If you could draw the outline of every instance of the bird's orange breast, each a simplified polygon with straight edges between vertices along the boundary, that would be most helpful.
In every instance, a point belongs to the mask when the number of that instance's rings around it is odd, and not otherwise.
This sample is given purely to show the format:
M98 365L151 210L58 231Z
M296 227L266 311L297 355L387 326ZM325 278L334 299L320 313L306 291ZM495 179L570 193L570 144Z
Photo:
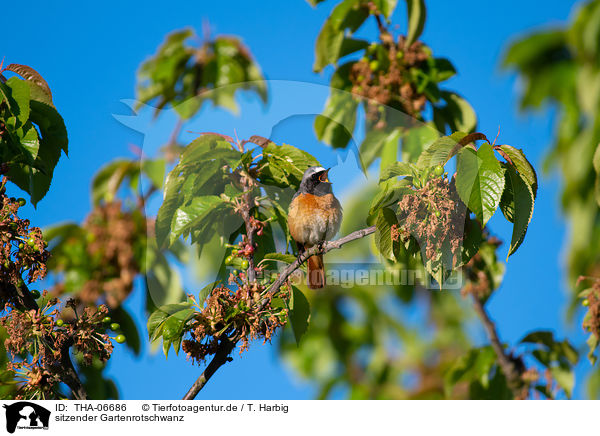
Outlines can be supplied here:
M342 212L340 204L333 194L329 194L318 196L311 194L303 193L295 197L291 202L288 215L288 225L290 233L294 240L309 247L323 241L333 238L339 229L342 216Z

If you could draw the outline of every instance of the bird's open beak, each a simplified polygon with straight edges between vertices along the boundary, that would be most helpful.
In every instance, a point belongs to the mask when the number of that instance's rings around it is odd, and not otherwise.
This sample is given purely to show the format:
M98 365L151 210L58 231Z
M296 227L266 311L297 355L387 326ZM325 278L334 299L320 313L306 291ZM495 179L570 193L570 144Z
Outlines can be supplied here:
M329 179L328 178L328 173L331 168L328 168L328 169L324 171L320 174L319 179L321 182L330 183Z

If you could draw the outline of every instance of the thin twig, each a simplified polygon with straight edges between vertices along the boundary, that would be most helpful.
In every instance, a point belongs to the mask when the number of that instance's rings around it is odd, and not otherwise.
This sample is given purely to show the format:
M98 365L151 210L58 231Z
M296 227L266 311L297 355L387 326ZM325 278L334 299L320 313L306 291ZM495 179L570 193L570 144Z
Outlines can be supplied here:
M231 360L230 354L235 347L235 343L230 341L229 339L225 339L220 342L218 350L209 364L203 372L194 383L182 399L185 400L193 400L206 384L215 372L223 365Z
M325 242L320 248L318 245L310 248L301 253L296 260L287 267L284 271L280 273L278 277L269 288L269 294L272 295L277 292L290 275L296 270L310 257L317 254L323 254L334 249L338 249L347 243L362 238L375 232L377 227L371 226L351 233L346 236L333 241ZM264 299L262 305L264 306L268 300Z
M517 361L510 355L506 353L500 340L494 323L490 318L486 311L482 302L477 296L473 296L474 308L485 329L493 349L497 356L499 365L503 373L507 380L509 386L517 398L520 394L523 386L520 371L517 365Z

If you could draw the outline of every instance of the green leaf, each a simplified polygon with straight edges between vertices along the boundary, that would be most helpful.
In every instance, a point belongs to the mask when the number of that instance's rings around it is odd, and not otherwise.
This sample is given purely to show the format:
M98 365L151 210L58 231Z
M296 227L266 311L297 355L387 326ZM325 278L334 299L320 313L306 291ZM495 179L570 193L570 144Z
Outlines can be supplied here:
M171 231L171 225L173 217L178 207L181 205L182 199L179 191L183 185L185 180L183 176L179 175L174 169L167 177L165 181L164 198L157 214L155 225L155 229L157 244L161 248L165 246L168 240L168 237Z
M44 93L46 97L44 99L48 101L51 105L52 100L52 96L51 91L49 86L45 80L37 71L30 67L26 65L14 64L10 64L3 68L4 71L10 71L14 72L18 74L25 79L31 84L34 84L36 89L40 89Z
M119 307L111 311L111 315L114 321L120 324L121 330L126 337L126 345L133 351L135 355L139 355L141 347L140 335L132 318L126 310L121 307Z
M398 181L394 180L389 180L379 183L379 189L372 201L369 212L369 216L373 216L377 214L379 209L390 206L391 205L399 200L403 194L410 192L409 182L404 179Z
M213 289L221 283L221 280L218 280L209 284L208 284L199 291L197 303L201 308L208 297L211 293Z
M507 179L510 179L510 186L506 190L510 189L513 202L512 211L513 209L513 230L511 242L507 258L517 250L523 241L530 221L533 213L534 205L534 195L530 186L512 167L507 167Z
M387 19L389 19L395 9L397 4L397 0L374 0L374 2L378 9L384 16Z
M537 194L537 189L538 185L537 176L534 167L530 164L522 150L508 145L500 145L500 149L509 157L516 170L521 176L530 186L535 198Z
M468 134L461 132L456 132L451 135L442 137L438 139L422 152L417 161L417 166L422 169L436 166L437 164L444 166L446 162L456 154L460 150L461 142Z
M16 77L12 77L6 81L6 85L10 89L12 97L17 104L17 107L11 108L11 112L16 116L19 123L16 127L18 127L26 123L30 115L30 88L29 83Z
M364 21L369 15L368 8L364 6L360 0L344 0L334 8L330 16L324 24L317 38L315 53L315 62L313 67L314 71L319 72L327 65L336 63L343 53L342 49L344 44L345 35L344 35L346 28L353 32L361 26Z
M446 103L446 105L443 109L445 117L452 130L457 131L466 132L468 133L474 131L477 123L477 118L474 110L468 102L457 94L449 91L441 91L440 95Z
M304 173L310 167L320 165L318 161L309 153L287 144L277 145L270 142L263 150L263 158L259 164L260 171L259 176L260 181L264 184L278 186L284 188L292 188L297 189Z
M408 18L408 28L406 44L409 46L417 40L423 31L426 18L426 8L424 0L407 0Z
M195 226L196 226L206 219L208 215L218 207L227 204L218 196L211 195L209 196L202 196L193 198L190 204L179 208L175 212L171 228L171 243L173 243L179 236L187 234Z
M375 234L375 239L376 245L383 256L389 260L396 261L393 248L394 242L391 236L391 227L394 225L398 226L398 220L394 211L389 208L381 208L378 213L376 223L377 230Z
M308 328L310 317L310 305L304 294L296 287L292 286L292 291L289 306L289 317L297 344L299 345L301 338Z
M456 74L456 70L453 65L448 59L444 58L434 58L434 80L438 83L449 79Z
M396 162L391 165L385 168L381 173L380 178L380 182L387 180L394 177L405 176L417 176L418 172L417 168L412 164L404 162Z
M599 144L596 149L593 159L593 165L596 172L595 191L595 195L596 201L600 207L600 144Z
M575 375L573 370L560 367L561 366L555 366L550 368L549 367L552 376L556 381L563 389L568 397L571 397L573 389L575 382Z
M345 148L352 138L355 126L358 103L353 97L351 93L331 89L331 94L327 101L323 113L319 115L315 118L314 126L317 137L319 140L336 148Z
M183 296L183 291L180 277L176 269L172 268L163 252L158 250L155 245L149 241L146 262L144 266L144 270L146 282L147 297L147 303L152 307L159 307L176 301L180 301ZM153 259L149 259L152 254Z
M182 338L184 328L186 323L196 312L191 307L191 302L164 305L159 308L149 317L148 326L149 337L152 342L162 336L163 338L163 351L167 357L171 343L177 354L178 353Z
M478 382L486 388L489 384L490 372L496 363L496 355L492 348L488 347L472 349L466 355L459 358L446 373L444 380L444 389L447 396L450 396L455 385L460 382Z
M37 131L31 122L27 121L19 130L21 131L21 146L26 149L29 155L29 159L32 164L37 157L40 145L40 141L39 136Z
M522 39L512 44L504 57L503 64L506 67L510 66L525 70L529 70L544 64L544 59L552 59L545 57L549 54L564 48L566 43L565 32L561 30L553 30L549 31L537 32Z
M402 140L402 160L408 162L416 162L421 153L438 139L440 134L434 126L430 124L424 124L424 125L410 129L408 131L404 136Z
M139 176L139 162L125 159L117 159L102 167L95 175L92 181L92 197L93 203L97 205L102 201L110 202L114 200L121 185L126 178L135 179Z
M381 157L382 153L386 146L397 147L401 133L400 129L396 129L392 130L369 130L360 146L359 155L360 153L360 160L363 171L366 173L371 164L379 157Z
M150 315L147 325L148 329L149 337L152 340L162 335L162 325L168 317L178 313L191 307L191 302L185 302L183 303L176 303L172 304L164 305L160 307Z
M458 156L457 166L456 189L461 199L477 217L483 227L497 209L505 186L504 171L494 154L491 144L483 143L477 152L471 148L463 148Z
M144 160L142 163L142 169L143 171L157 189L162 189L165 175L166 163L164 159L154 159L150 160Z

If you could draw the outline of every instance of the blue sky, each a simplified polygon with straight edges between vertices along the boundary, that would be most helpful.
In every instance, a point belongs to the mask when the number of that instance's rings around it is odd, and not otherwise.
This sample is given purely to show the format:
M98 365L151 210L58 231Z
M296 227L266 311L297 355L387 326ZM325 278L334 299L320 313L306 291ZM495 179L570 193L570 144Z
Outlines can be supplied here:
M134 98L135 73L140 63L155 51L168 32L187 26L199 29L207 18L214 33L239 35L248 46L268 79L327 85L331 69L316 75L312 70L315 37L336 0L329 0L314 10L306 2L265 0L257 4L249 2L168 2L149 1L137 4L111 1L89 4L82 2L28 2L26 19L20 5L14 1L4 6L2 55L7 63L29 64L41 73L51 86L55 103L65 119L70 139L70 158L60 160L50 193L38 206L32 224L42 226L66 220L82 220L90 210L90 179L99 166L117 157L130 156L128 144L143 145L147 137L115 120L114 114L132 115L121 100ZM499 71L499 60L508 42L536 27L566 23L575 2L554 0L541 3L531 0L493 2L428 0L428 17L423 39L437 55L451 59L459 73L447 86L459 92L474 106L479 118L479 130L493 137L500 126L500 141L522 148L538 168L551 136L552 114L519 114L517 110L518 81L512 75ZM559 184L556 177L544 176L541 182L533 218L524 244L509 261L503 286L491 299L488 307L503 340L513 343L533 329L548 328L581 344L585 340L579 324L565 323L566 291L562 250L566 232L557 202ZM217 373L202 394L202 398L222 399L251 398L280 399L311 398L315 388L298 378L278 360L274 347L257 345ZM108 371L116 377L123 399L179 398L201 371L181 358L149 354L147 347L139 358L135 358L118 346ZM237 119L239 133L270 135L266 123L257 125L266 131L251 132L252 121ZM506 240L512 231L498 215L490 224L495 233ZM301 146L297 141L316 141L308 129L292 132L286 142ZM262 109L253 98L242 98L242 114L249 115ZM137 288L126 304L137 313L142 305L143 293ZM153 127L157 140L168 135L169 117ZM404 8L401 3L392 21L404 25ZM584 362L577 371L578 382L589 366ZM269 112L281 115L286 108L269 107ZM292 97L297 89L292 87L280 95ZM337 178L340 191L348 180ZM224 121L221 131L231 135ZM308 97L298 96L299 103ZM298 103L291 97L288 104ZM26 213L34 214L28 205Z

